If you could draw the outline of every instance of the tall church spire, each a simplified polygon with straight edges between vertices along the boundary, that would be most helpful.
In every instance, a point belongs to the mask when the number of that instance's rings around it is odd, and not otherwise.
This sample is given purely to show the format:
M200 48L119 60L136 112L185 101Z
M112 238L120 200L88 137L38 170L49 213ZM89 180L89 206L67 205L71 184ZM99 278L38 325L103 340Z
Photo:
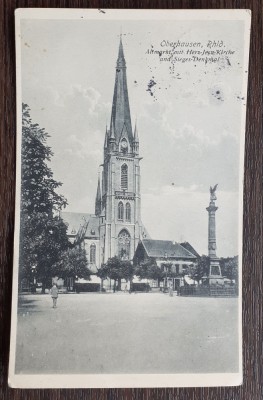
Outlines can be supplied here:
M125 69L126 65L124 54L122 40L122 36L120 36L119 50L118 55L117 63L117 67L124 67Z
M140 174L139 139L138 140L137 124L134 133L132 129L126 75L126 63L123 48L122 39L120 38L118 54L116 66L116 73L110 125L106 130L104 149L104 157L101 174L102 185L98 184L96 203L96 213L99 223L99 228L100 248L98 252L100 256L100 263L106 263L109 258L116 256L122 259L132 260L137 246L141 237L142 228L141 219Z
M139 153L139 139L138 134L137 123L137 119L135 123L134 136L133 149L135 154L138 155Z
M105 137L104 144L104 149L106 149L108 145L108 129L106 125Z
M120 39L118 57L116 67L116 73L113 100L111 118L111 130L113 127L116 142L117 146L124 130L126 131L128 139L132 145L133 138L131 122L129 102L128 93L126 73L126 65L123 48L122 39L121 37Z
M96 216L100 216L101 212L101 197L100 180L100 175L98 178L98 182L96 198L95 205L95 214Z

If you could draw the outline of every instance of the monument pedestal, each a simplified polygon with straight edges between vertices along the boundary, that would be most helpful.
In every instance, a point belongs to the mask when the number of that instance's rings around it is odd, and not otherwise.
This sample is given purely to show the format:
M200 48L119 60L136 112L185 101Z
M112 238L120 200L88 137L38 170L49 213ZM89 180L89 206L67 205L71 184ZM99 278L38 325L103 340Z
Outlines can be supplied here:
M220 286L224 285L224 278L222 277L220 263L219 264L219 259L215 258L214 259L210 259L209 273L207 277L204 277L203 282L204 283L210 285L215 285Z

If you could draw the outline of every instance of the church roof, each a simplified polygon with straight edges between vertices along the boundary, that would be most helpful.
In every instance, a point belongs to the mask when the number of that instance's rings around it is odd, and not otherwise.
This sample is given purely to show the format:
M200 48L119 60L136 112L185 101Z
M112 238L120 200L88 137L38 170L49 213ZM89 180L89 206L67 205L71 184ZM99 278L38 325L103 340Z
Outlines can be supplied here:
M85 236L83 237L99 237L99 217L93 214L84 213L70 212L61 212L61 217L67 225L68 227L67 234L70 235L76 235L79 231L81 226L85 231Z
M162 258L183 258L194 259L197 257L178 243L170 241L162 240L154 240L144 239L146 240L142 240L142 244L144 247L146 252L149 257Z
M197 252L192 246L189 242L184 242L179 244L182 246L191 253L198 258L201 256L197 253Z
M133 140L129 102L128 93L127 81L126 74L126 64L123 49L122 41L120 38L119 50L116 68L116 72L114 92L113 98L111 118L111 123L110 130L111 136L114 135L117 144L118 144L122 135L125 131L131 144Z
M142 227L141 231L142 239L151 239L151 237L143 223L142 222Z

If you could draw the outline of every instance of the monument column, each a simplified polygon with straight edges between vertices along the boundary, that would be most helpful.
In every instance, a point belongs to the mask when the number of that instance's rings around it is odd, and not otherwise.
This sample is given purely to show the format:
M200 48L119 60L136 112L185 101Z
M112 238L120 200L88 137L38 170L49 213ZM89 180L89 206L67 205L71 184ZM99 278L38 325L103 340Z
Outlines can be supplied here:
M214 200L216 199L215 194L213 194L213 198L211 194L209 206L205 209L208 211L208 255L210 259L212 258L216 258L216 229L215 214L218 208L218 207L215 206L215 204Z
M209 205L206 209L208 212L208 249L209 263L210 263L209 267L208 284L218 284L223 285L224 281L222 276L221 271L219 260L216 254L216 219L215 221L216 212L218 208L215 204L215 200L217 200L215 193L218 185L215 185L214 188L210 187L210 201Z

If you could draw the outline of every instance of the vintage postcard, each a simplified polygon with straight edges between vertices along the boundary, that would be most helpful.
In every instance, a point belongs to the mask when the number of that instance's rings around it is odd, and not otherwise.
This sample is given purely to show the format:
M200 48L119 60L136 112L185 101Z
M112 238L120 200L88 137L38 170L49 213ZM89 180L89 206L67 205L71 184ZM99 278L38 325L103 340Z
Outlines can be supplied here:
M229 386L242 384L242 340L241 307L243 166L249 49L250 10L133 10L17 9L16 14L17 115L17 173L12 318L9 383L14 388L68 388Z

